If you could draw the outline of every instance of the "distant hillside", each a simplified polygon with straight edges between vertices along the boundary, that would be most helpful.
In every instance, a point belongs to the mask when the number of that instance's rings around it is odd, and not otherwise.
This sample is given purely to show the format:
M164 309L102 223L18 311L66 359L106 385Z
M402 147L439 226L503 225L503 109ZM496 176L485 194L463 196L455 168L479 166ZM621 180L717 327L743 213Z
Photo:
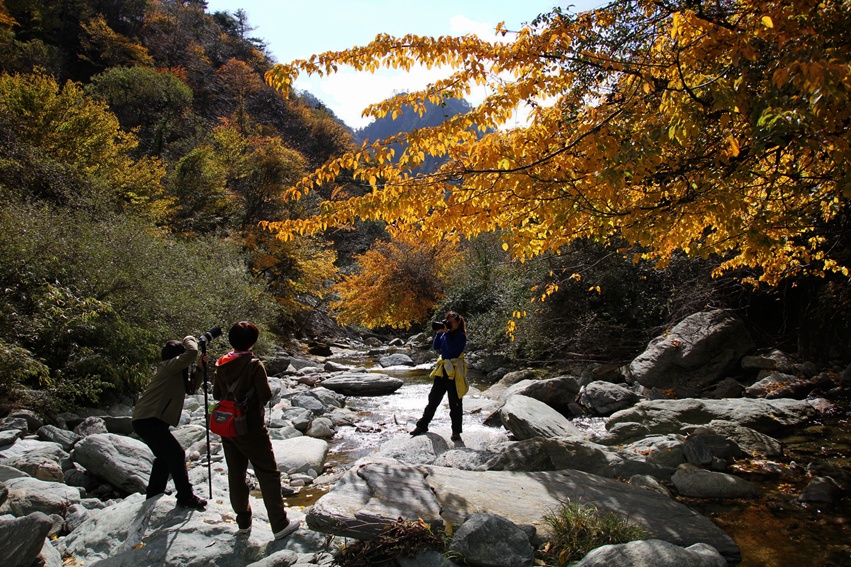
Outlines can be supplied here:
M473 108L465 99L450 99L441 105L435 105L431 103L426 103L426 112L421 116L409 107L405 107L403 113L394 120L389 115L375 121L354 133L356 143L361 143L366 140L377 141L404 132L409 132L417 129L436 126L453 116L468 112ZM445 159L428 156L423 169L427 172L434 171ZM402 154L401 150L397 147L396 157Z

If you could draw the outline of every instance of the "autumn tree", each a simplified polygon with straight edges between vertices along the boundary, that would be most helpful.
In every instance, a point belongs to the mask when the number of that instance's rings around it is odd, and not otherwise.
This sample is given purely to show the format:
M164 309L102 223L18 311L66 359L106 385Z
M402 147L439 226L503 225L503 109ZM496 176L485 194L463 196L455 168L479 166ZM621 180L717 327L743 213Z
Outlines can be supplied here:
M329 305L337 314L337 319L339 323L361 325L369 328L386 327L405 328L422 321L431 315L438 302L444 298L447 283L451 280L453 261L457 255L455 247L449 241L431 245L401 232L388 241L379 241L365 253L355 258L358 266L356 273L343 275L341 281L333 288L339 298Z
M171 144L191 133L193 93L181 78L170 72L142 66L129 67L113 67L93 77L85 89L88 94L107 103L120 122L123 129L127 131L135 130L139 137L141 149L148 155L161 155Z
M127 212L154 220L161 219L172 202L164 193L161 181L165 173L161 162L152 158L133 159L130 154L136 147L138 141L132 134L121 131L117 118L109 112L104 104L87 98L78 84L69 82L61 88L52 77L41 75L5 75L0 75L0 155L0 190L4 195L26 200L36 200L98 212Z
M851 195L849 141L851 71L851 12L847 1L619 0L599 9L577 14L554 10L516 32L499 25L495 42L473 36L436 38L380 35L367 46L316 55L271 69L268 82L285 91L299 73L326 75L345 65L364 72L384 67L407 70L418 64L451 68L451 73L422 91L403 94L365 109L372 117L397 116L405 105L422 112L426 104L469 95L472 85L487 85L491 92L478 106L439 125L371 143L327 163L289 190L296 200L349 169L356 180L371 184L372 191L359 197L330 202L313 218L275 224L283 238L361 219L381 219L430 243L501 230L504 247L520 260L559 250L579 238L603 241L617 238L644 251L637 255L665 266L677 251L715 260L717 274L744 266L769 285L794 274L848 272L832 248L837 222L846 216ZM416 173L428 156L449 158L434 174ZM518 111L529 111L525 125L509 127ZM393 159L392 146L404 142L405 152Z

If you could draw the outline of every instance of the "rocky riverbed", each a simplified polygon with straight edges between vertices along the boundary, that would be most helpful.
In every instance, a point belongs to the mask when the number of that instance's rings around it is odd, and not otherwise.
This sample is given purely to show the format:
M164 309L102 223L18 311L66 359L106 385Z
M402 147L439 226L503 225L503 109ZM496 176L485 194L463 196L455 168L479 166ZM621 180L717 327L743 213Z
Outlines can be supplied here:
M673 565L843 565L851 563L848 532L850 472L847 404L851 376L847 368L820 368L776 352L756 353L730 313L711 312L692 315L628 365L563 369L509 368L498 356L470 353L475 385L465 399L465 431L461 442L450 441L446 408L440 410L429 434L412 438L406 433L424 405L430 359L427 336L387 344L359 340L333 345L322 356L281 351L265 360L275 394L267 419L292 516L304 519L304 528L284 541L273 541L261 499L254 501L255 523L250 537L239 536L228 501L224 461L215 435L207 462L203 395L188 396L176 435L187 451L191 478L199 494L212 496L205 512L177 509L172 495L145 500L142 493L153 460L146 446L130 435L131 402L47 417L21 409L0 419L0 543L13 567L37 565L300 565L331 565L345 540L371 538L399 518L420 519L440 530L452 524L454 551L473 565L532 565L535 548L550 537L542 515L567 500L615 512L646 528L653 539L591 553L580 565L633 565L666 556ZM399 565L432 565L425 555Z

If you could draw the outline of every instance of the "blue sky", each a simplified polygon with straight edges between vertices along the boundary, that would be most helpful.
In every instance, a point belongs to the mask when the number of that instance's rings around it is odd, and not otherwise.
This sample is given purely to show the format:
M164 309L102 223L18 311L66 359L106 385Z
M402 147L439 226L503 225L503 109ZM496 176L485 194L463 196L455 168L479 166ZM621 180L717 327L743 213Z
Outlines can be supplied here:
M509 30L515 30L541 13L549 12L553 6L572 7L572 11L586 10L605 4L603 0L574 0L570 2L550 0L432 0L427 2L402 0L207 0L208 12L244 10L248 15L249 24L256 29L250 35L263 39L276 61L283 63L325 51L340 50L368 43L379 33L401 36L410 33L430 36L475 34L486 40L495 39L494 28L503 20ZM417 70L407 74L394 71L382 71L372 74L342 69L336 75L324 79L300 78L296 83L296 88L310 91L334 111L336 115L353 128L364 127L368 121L359 115L368 104L384 100L399 90L413 90L421 88L439 76L436 71ZM485 95L483 91L472 95L471 102Z

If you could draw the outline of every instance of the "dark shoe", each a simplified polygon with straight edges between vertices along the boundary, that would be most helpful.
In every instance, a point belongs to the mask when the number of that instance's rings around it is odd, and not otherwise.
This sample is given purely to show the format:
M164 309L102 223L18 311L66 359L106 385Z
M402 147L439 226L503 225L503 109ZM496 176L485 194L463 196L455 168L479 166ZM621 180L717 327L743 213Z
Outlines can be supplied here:
M247 535L251 533L252 525L252 518L250 511L246 513L238 513L236 519L238 527L237 534L242 535Z
M207 503L207 501L198 497L194 494L190 497L185 499L181 498L177 498L177 505L180 507L189 508L199 510L204 510Z
M410 433L411 436L416 436L421 435L427 432L428 431L426 428L422 428L418 426L417 425Z
M450 438L453 441L460 441L462 440L461 435L460 433L453 433Z
M298 529L301 523L301 521L297 519L292 519L288 524L288 525L281 530L274 533L274 539L277 540L283 539Z

